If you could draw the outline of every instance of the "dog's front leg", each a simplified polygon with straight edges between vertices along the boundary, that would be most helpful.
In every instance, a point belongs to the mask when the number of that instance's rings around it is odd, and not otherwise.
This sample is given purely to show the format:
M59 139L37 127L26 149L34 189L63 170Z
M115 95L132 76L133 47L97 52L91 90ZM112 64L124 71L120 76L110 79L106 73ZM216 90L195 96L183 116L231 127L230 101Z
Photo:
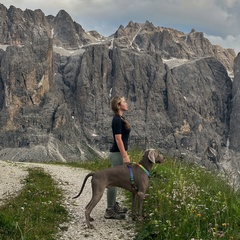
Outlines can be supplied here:
M136 193L133 192L132 195L132 220L136 220Z
M140 191L137 193L138 197L138 213L139 215L138 220L141 221L142 221L143 217L142 216L142 207L143 201L145 194L145 193Z

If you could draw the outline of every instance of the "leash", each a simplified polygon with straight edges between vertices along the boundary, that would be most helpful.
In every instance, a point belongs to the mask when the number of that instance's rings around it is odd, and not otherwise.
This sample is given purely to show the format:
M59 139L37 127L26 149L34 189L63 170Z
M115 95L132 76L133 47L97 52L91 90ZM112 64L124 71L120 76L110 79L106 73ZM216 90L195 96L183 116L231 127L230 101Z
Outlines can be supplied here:
M133 165L129 164L127 166L129 170L130 174L130 180L132 187L132 191L138 192L138 188L135 184L134 182L134 178L132 168L132 166Z
M136 186L134 182L134 178L133 173L132 166L133 165L129 164L127 166L129 170L130 176L130 180L132 187L132 191L136 191L136 192L138 191L138 187ZM145 167L140 164L137 164L137 166L138 166L146 173L149 178L150 178L150 173Z

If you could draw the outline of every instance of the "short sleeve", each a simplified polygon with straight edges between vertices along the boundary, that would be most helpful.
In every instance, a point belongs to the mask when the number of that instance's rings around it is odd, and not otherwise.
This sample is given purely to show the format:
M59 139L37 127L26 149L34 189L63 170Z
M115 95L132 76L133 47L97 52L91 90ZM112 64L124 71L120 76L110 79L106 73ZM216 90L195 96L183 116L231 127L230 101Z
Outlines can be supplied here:
M112 126L112 130L114 135L118 134L122 134L122 122L121 118L117 117L115 117L114 119L113 117Z

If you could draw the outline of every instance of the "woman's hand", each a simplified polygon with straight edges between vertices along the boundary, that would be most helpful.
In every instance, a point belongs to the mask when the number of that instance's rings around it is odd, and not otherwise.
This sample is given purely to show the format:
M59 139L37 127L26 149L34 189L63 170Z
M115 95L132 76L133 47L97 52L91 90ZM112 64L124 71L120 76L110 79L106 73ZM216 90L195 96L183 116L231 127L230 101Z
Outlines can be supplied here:
M127 155L123 157L123 164L129 164L130 163L130 159L128 155Z

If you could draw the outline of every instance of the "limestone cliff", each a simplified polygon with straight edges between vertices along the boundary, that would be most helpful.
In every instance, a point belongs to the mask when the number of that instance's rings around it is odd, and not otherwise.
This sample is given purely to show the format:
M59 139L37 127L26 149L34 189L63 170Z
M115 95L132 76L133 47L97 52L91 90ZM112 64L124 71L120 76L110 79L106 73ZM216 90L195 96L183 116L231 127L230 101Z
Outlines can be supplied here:
M226 155L230 150L233 158L237 156L239 135L237 90L238 86L239 59L232 50L214 46L200 33L194 30L187 34L175 30L162 27L155 27L151 22L139 23L130 22L126 27L121 26L111 36L105 37L94 31L85 32L81 25L73 21L68 13L62 10L55 16L45 16L41 10L27 10L23 11L12 6L8 9L0 3L0 126L0 158L19 161L75 161L104 156L108 150L112 140L111 128L110 128L112 113L109 106L111 97L117 94L126 96L130 110L125 114L132 126L130 148L139 147L143 149L151 147L160 148L166 155L183 156L207 166L212 164L205 156L206 149L212 139L216 140L220 157L220 164L224 165ZM229 73L233 72L234 65L235 81Z

